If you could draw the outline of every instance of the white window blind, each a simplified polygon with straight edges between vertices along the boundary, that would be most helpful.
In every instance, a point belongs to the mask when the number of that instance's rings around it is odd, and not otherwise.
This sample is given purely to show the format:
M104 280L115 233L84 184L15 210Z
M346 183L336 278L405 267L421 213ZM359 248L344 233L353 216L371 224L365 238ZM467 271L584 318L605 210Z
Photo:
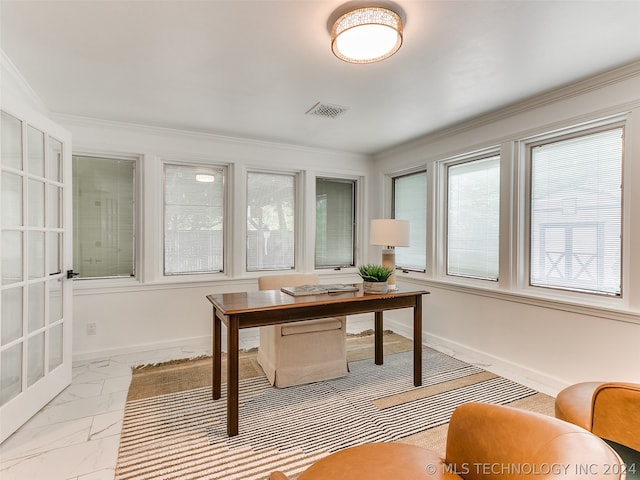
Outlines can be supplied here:
M608 130L531 147L530 278L531 285L614 295L621 295L621 245L623 128L613 128Z
M395 263L397 268L411 270L426 271L426 219L427 207L426 203L427 185L426 170L393 178L393 217L397 219L408 220L410 225L410 241L408 247L395 247Z
M134 275L135 215L135 160L82 156L72 156L73 194L73 268L80 278L130 277Z
M448 166L447 238L447 274L493 280L497 280L498 276L500 176L500 157L496 156Z
M247 249L246 253L247 271L274 270L294 269L295 233L295 175L249 172L247 178Z
M164 275L223 272L224 228L224 170L216 167L174 165L166 164L164 170Z
M355 182L350 180L322 178L316 178L316 227L315 264L316 268L346 267L355 265L354 255L355 203Z

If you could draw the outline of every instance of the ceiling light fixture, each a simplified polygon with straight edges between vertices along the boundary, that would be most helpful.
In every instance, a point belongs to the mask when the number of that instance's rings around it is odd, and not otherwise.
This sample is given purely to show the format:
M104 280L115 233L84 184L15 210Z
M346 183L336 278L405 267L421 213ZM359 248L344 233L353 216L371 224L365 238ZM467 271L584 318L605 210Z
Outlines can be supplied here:
M374 63L390 57L401 47L403 38L403 22L401 16L389 8L378 6L371 6L352 9L335 20L331 28L332 51L338 58L351 63Z

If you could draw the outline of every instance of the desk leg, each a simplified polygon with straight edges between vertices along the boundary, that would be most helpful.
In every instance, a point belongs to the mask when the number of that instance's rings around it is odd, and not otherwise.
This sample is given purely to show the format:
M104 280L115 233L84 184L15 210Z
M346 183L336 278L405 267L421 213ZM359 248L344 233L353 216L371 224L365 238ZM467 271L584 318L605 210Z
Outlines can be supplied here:
M418 387L422 385L422 345L421 341L422 335L422 295L416 295L416 304L414 308L413 342L414 344L414 386Z
M217 316L215 306L213 309L213 327L212 348L213 358L212 363L213 367L212 380L212 395L214 400L221 398L221 320Z
M384 354L383 349L383 311L376 311L374 314L374 349L375 365L383 365L383 358Z
M228 321L228 326L227 330L228 334L227 377L227 432L229 436L234 436L238 434L239 413L239 324L238 319L235 315L230 315Z

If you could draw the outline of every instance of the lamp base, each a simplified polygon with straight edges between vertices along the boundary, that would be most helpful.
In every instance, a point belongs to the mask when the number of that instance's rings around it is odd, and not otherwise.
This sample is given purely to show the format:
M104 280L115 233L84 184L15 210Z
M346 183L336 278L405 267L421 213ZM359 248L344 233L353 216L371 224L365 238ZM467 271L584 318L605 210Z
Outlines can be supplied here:
M390 269L395 272L395 249L392 247L387 247L382 250L382 265L385 267ZM388 285L388 290L392 291L397 290L395 282L395 274L393 272L387 281Z

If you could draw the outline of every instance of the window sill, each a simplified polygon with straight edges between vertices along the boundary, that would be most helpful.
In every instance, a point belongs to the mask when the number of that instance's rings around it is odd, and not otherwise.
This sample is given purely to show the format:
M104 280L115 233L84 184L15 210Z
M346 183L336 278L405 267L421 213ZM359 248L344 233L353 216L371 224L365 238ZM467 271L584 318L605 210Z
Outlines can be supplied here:
M510 302L519 303L597 317L634 324L640 324L640 312L633 311L625 308L608 305L618 301L622 305L622 299L608 297L606 302L596 302L580 301L573 298L564 298L557 294L553 295L544 295L533 292L529 289L520 291L507 291L501 288L496 284L492 286L482 286L475 283L445 280L437 280L422 278L418 278L414 275L396 276L400 282L448 290L466 294L482 296Z
M247 285L255 286L255 279L249 279L245 278L232 280L226 276L218 276L214 278L210 276L205 277L197 276L197 279L190 275L189 278L164 278L160 281L148 282L142 282L135 278L109 279L81 280L74 280L73 295L94 295L104 293L127 293L139 291L166 290L209 287L215 289L219 286L232 284L237 286L237 290L248 290Z

